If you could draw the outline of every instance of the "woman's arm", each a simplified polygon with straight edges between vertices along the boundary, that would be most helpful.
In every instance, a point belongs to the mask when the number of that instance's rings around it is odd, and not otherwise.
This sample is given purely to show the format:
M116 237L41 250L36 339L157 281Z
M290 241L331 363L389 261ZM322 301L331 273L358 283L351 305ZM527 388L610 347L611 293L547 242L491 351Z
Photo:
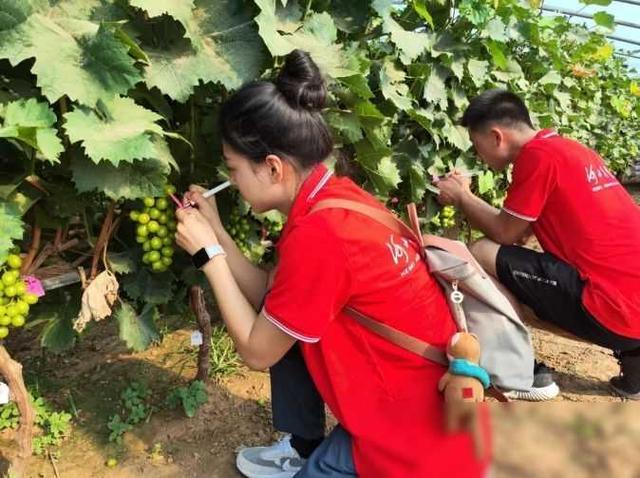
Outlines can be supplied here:
M189 191L185 194L184 199L193 202L212 227L217 239L227 254L227 263L240 290L256 311L259 307L268 289L268 271L260 268L249 261L240 250L232 238L225 229L220 219L215 198L205 199L202 195L204 188L192 184Z
M265 369L276 363L295 343L295 339L284 332L264 317L262 313L257 314L254 305L248 301L225 256L217 256L204 265L203 270L213 290L221 315L239 353L248 366L254 369ZM203 247L218 243L215 232L207 219L196 208L178 210L177 215L179 221L176 236L177 244L190 254L193 254ZM263 287L267 287L267 271L262 271L264 275Z

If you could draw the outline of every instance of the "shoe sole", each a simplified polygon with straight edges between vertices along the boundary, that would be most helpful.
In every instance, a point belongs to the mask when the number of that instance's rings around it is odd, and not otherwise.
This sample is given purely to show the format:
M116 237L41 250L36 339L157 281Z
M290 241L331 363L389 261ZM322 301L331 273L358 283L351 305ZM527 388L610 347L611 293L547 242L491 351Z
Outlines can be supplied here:
M640 393L631 394L617 387L611 383L609 383L609 386L614 393L618 395L624 399L636 401L640 401Z
M557 383L553 383L544 387L539 387L526 391L514 390L503 393L506 397L512 400L517 400L538 402L551 400L557 397L560 391Z
M299 470L282 471L278 472L272 472L265 467L259 471L255 469L260 466L250 461L243 456L242 453L238 453L236 460L236 467L245 477L250 478L293 478Z

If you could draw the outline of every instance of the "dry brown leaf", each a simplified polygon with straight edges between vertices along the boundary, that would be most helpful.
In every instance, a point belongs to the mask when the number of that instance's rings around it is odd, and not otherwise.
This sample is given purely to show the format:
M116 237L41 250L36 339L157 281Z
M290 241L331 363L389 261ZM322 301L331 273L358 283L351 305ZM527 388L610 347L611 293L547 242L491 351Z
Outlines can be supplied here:
M74 329L80 333L91 320L99 321L110 316L112 312L112 306L117 298L119 286L115 276L110 272L105 270L96 277L85 289L82 296L80 313L74 323Z

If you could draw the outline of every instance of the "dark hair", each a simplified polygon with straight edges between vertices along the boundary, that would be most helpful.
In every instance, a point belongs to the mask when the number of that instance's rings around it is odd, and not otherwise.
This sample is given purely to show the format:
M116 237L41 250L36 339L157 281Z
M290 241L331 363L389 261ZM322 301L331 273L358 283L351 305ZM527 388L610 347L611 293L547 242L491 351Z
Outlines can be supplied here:
M232 95L222 106L220 119L223 140L235 150L258 163L262 162L267 155L272 154L292 158L301 168L306 169L326 159L333 150L333 140L330 130L321 114L326 98L326 89L320 70L308 53L299 50L295 50L286 56L285 62L275 82L265 81L256 81L245 85Z
M483 129L493 123L495 123L505 126L519 126L524 124L532 128L534 128L527 108L523 101L515 94L503 89L493 89L486 91L472 99L462 118L461 125L473 131L477 131Z

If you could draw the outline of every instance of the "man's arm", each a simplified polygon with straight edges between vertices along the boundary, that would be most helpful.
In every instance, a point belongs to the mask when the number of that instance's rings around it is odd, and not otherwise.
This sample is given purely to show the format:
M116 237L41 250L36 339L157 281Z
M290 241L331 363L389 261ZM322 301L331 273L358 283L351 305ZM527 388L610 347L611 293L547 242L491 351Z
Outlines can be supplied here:
M454 173L443 180L439 180L436 184L441 191L438 199L440 203L454 206L461 210L474 228L480 230L490 239L499 244L510 245L519 241L529 232L530 222L493 207L477 196L470 190L470 180Z

